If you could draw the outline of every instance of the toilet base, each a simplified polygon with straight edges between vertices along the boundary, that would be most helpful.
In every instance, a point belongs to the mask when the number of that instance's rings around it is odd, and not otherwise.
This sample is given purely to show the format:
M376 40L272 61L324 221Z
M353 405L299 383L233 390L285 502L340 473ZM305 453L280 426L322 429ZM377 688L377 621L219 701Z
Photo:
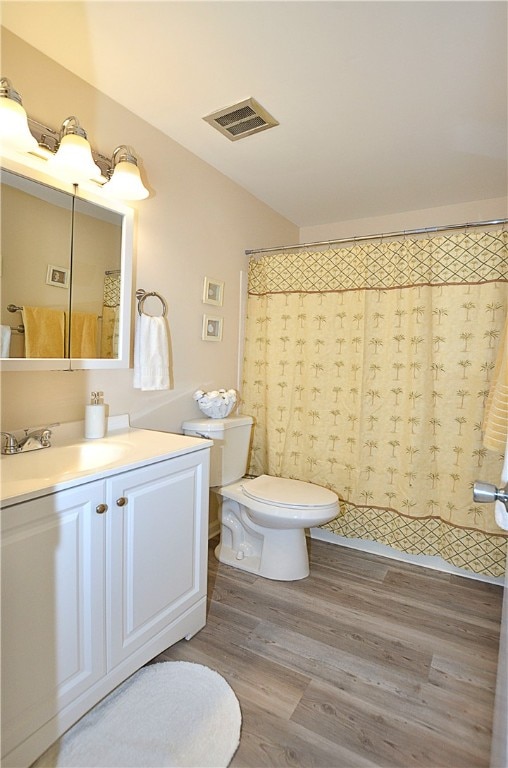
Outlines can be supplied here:
M263 528L255 523L249 518L244 506L233 500L223 498L220 511L221 525L220 542L215 549L215 557L222 563L272 580L291 581L306 578L309 574L309 561L304 528L279 530L271 528Z

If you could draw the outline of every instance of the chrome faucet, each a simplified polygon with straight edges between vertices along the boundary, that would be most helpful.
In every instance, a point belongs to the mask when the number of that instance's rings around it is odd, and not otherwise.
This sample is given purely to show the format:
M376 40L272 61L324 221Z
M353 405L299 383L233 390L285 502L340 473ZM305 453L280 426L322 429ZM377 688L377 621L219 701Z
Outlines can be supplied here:
M1 431L0 434L6 438L1 447L1 453L6 455L18 453L18 442L16 438L12 433Z
M1 447L1 453L5 455L9 455L43 449L51 446L50 440L52 433L50 427L40 427L42 428L30 429L32 428L25 429L25 436L18 440L14 434L9 432L4 431L0 432L5 438ZM52 424L51 427L58 426L58 424Z

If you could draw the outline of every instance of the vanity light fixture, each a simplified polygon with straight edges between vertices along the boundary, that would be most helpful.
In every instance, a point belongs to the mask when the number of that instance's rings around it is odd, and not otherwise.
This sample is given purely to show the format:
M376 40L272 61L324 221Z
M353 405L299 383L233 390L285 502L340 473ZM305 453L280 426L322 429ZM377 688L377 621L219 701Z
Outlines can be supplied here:
M29 130L27 114L23 107L20 94L14 89L10 80L3 76L0 80L0 148L22 152L29 152L37 149L37 142Z
M66 117L59 131L51 128L28 116L22 105L21 98L8 78L0 77L0 155L14 156L21 162L18 152L30 154L30 166L35 162L40 170L71 183L99 187L110 197L114 197L124 201L146 199L150 193L142 183L138 165L138 160L131 146L121 145L116 148L110 158L93 149L88 142L86 133L75 116Z
M123 200L141 200L147 198L149 193L142 182L138 166L138 161L131 147L124 145L120 145L114 151L112 156L111 167L108 172L109 179L103 187L103 191L111 196Z
M91 148L86 133L75 116L66 117L61 127L57 152L48 159L48 170L66 178L73 183L77 183L81 180L98 179L101 174L101 170L93 160Z

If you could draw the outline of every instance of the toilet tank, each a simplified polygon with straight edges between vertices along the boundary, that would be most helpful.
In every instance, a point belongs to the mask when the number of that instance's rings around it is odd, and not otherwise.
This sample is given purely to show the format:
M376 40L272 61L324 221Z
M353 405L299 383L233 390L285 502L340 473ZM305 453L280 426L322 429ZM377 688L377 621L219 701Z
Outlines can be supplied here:
M222 419L202 418L187 420L181 425L184 435L205 437L213 440L210 462L210 486L224 486L242 478L245 474L247 469L253 420L251 416L230 416Z

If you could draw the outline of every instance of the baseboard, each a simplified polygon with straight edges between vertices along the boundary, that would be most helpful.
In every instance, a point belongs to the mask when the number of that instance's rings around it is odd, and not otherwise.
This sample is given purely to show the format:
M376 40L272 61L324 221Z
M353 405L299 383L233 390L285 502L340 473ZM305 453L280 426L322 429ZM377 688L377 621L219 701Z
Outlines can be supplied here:
M431 556L417 555L401 552L378 542L340 536L324 529L313 527L310 531L311 538L370 553L412 564L418 566L432 569L472 579L503 586L505 577L493 577L475 573L457 567L437 556Z
M209 540L213 538L218 535L219 535L220 531L220 524L218 520L214 521L214 522L209 524L208 538Z

